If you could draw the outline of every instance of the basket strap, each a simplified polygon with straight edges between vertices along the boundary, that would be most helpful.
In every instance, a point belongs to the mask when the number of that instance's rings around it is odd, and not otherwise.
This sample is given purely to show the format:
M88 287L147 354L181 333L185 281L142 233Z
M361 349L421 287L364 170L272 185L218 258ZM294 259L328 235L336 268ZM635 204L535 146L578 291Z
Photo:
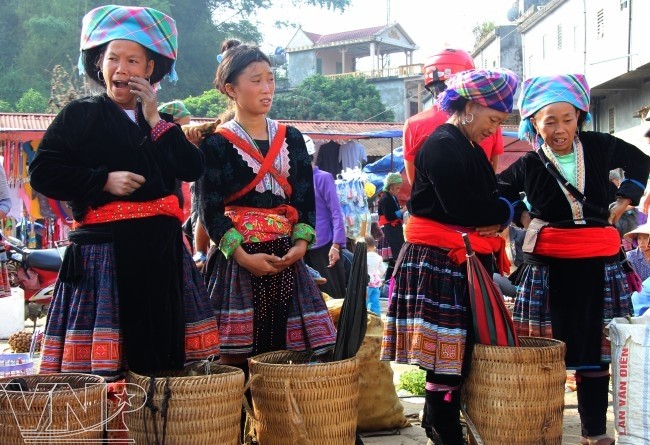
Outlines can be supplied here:
M296 445L312 445L311 441L308 439L305 424L290 386L290 380L286 379L285 382L285 391L288 407L289 416L292 427L291 429L297 437L293 443Z

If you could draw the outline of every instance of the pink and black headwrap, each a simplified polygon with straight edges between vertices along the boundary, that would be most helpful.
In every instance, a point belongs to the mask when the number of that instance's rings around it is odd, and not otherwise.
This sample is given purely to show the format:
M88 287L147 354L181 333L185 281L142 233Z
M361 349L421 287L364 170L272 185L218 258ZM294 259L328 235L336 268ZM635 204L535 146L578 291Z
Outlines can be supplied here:
M453 102L461 97L499 111L509 113L513 110L514 96L517 89L518 78L514 72L506 69L497 69L493 70L469 70L458 73L447 82L447 89L438 96L436 103L442 109L451 114L453 110Z

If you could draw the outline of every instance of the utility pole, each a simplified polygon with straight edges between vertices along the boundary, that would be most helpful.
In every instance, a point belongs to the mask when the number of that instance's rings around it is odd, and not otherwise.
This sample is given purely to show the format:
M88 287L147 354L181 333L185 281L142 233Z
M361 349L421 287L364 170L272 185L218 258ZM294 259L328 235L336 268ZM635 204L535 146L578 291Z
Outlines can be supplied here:
M386 19L386 24L389 25L391 21L390 14L391 4L391 0L386 0L386 8L387 12Z

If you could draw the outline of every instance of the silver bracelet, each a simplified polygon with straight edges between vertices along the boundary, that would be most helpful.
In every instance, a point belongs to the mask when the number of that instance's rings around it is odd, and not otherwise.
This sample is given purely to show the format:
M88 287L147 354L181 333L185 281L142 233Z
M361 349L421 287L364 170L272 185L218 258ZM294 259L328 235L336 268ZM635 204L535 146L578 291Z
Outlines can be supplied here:
M338 253L340 252L339 249L338 249L333 246L332 245L330 249L332 249L336 251Z

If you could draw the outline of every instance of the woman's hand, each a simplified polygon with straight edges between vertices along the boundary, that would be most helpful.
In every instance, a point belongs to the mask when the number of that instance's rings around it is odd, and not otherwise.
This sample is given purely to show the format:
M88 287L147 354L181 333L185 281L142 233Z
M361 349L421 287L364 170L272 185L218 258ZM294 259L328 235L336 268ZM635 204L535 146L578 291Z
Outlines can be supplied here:
M621 217L627 210L628 206L631 204L631 200L627 198L617 198L617 201L610 206L610 215L608 219L608 222L613 225L616 224Z
M303 258L306 253L308 244L306 240L297 240L295 243L284 256L273 263L273 265L277 268L279 272L289 267L295 263Z
M259 277L267 275L271 275L279 272L278 268L275 265L276 262L281 261L279 257L262 253L248 254L240 245L233 254L233 259L242 267L249 271L254 276Z
M158 106L157 96L153 86L149 82L149 81L141 77L131 77L129 83L131 93L135 94L138 98L142 105L142 110L145 118L152 129L161 119L160 115L157 108Z
M494 237L499 236L499 232L501 231L501 225L497 225L478 227L476 227L476 232L477 232L479 236L488 237Z
M328 267L333 267L340 258L340 245L336 244L338 245L332 245L328 253L328 261L329 259Z
M143 176L127 171L116 171L109 173L107 181L103 188L103 190L113 195L123 197L131 194L145 183L145 179Z
M199 147L204 139L202 132L197 126L183 126L182 130L189 141L196 146Z

